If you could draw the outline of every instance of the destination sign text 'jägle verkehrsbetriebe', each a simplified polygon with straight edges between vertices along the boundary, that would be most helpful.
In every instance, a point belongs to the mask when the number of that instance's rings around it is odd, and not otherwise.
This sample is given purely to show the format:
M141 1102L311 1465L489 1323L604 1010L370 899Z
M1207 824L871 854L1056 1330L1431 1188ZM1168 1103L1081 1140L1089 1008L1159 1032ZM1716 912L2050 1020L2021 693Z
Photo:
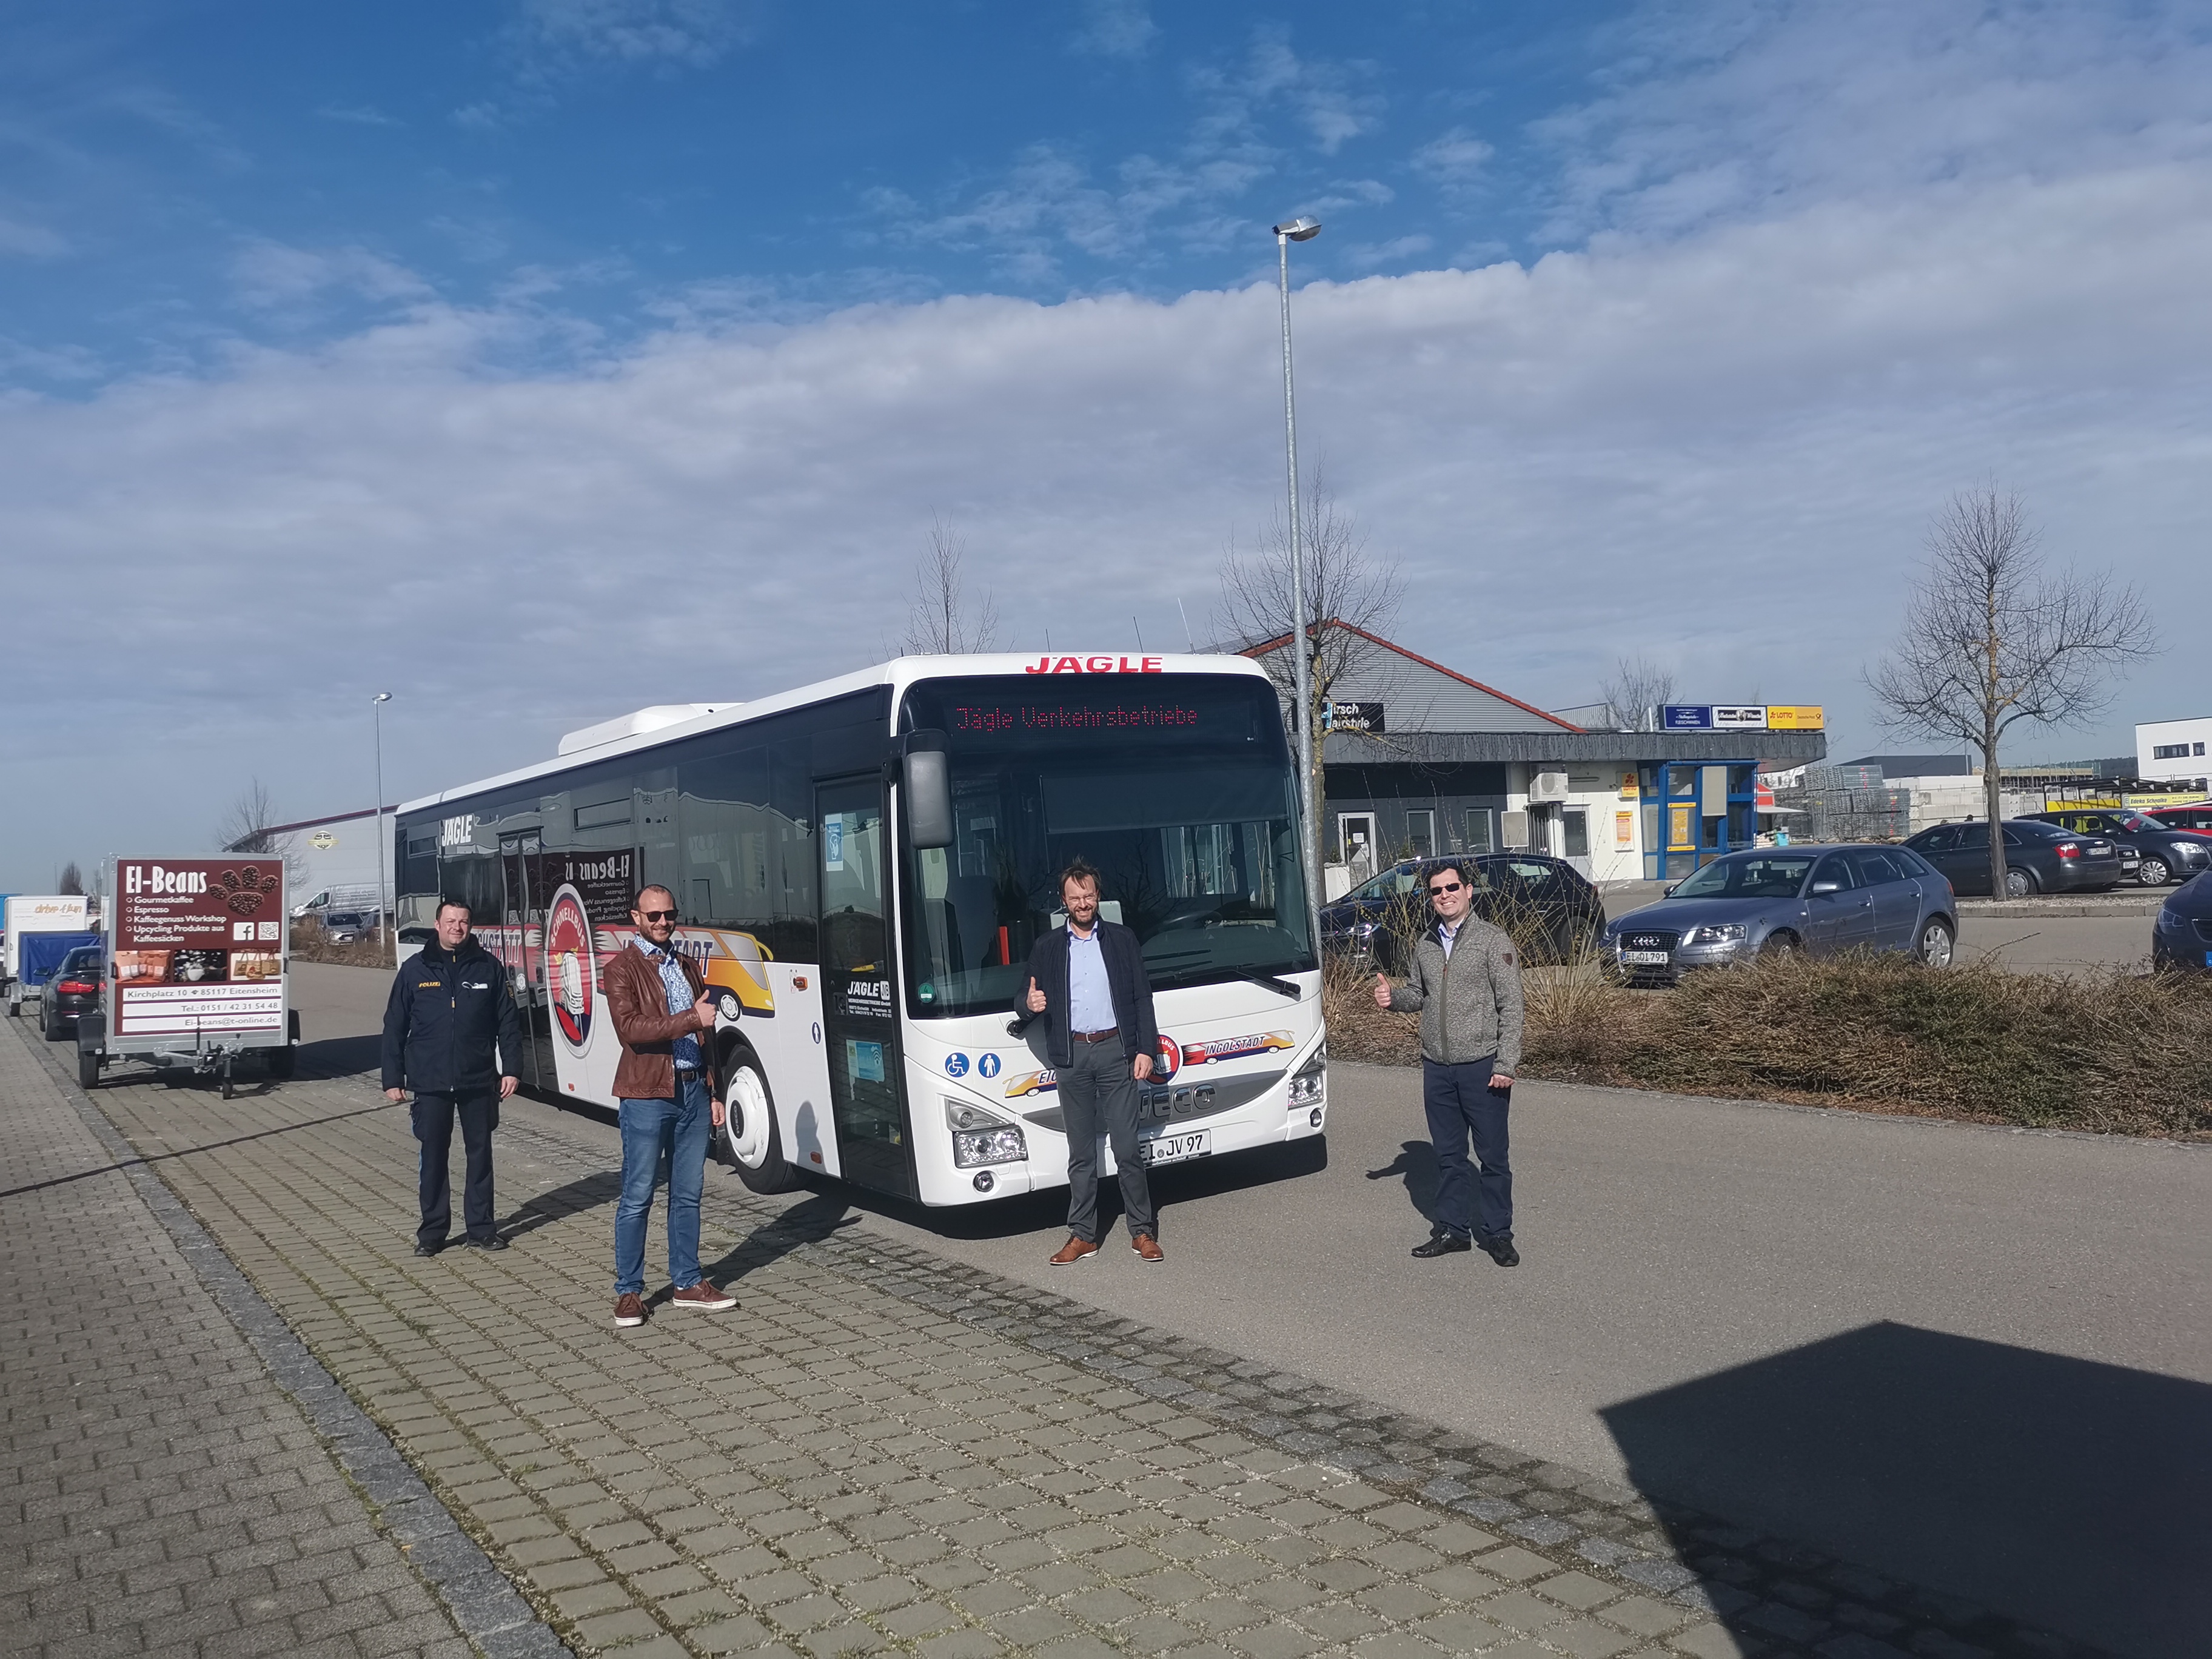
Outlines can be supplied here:
M1197 708L1170 702L1113 702L1093 703L997 704L955 705L951 711L954 732L985 735L1055 734L1112 732L1186 730L1197 726L1200 717Z

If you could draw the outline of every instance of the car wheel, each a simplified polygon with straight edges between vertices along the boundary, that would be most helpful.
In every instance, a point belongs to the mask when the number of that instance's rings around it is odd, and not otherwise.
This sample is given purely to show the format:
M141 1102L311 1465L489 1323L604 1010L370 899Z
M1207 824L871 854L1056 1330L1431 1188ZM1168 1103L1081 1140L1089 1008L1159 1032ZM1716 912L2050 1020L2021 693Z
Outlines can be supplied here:
M51 1042L59 1041L60 1032L59 1023L52 1006L42 998L40 1021L41 1034L45 1041Z
M769 1091L757 1058L747 1048L733 1047L725 1059L725 1123L720 1133L724 1152L749 1190L763 1194L789 1191L798 1185L798 1173L785 1158Z
M2164 860L2154 855L2145 854L2138 866L2137 879L2142 885L2148 887L2162 887L2171 879L2171 870Z
M2008 866L2005 878L2005 896L2010 899L2018 899L2033 896L2039 890L2039 884L2032 872L2021 866Z
M1760 959L1784 959L1800 953L1802 948L1801 940L1793 933L1785 931L1772 933L1762 943L1759 953Z
M1922 964L1940 969L1949 965L1953 957L1954 935L1950 925L1940 918L1930 918L1923 927L1914 952Z

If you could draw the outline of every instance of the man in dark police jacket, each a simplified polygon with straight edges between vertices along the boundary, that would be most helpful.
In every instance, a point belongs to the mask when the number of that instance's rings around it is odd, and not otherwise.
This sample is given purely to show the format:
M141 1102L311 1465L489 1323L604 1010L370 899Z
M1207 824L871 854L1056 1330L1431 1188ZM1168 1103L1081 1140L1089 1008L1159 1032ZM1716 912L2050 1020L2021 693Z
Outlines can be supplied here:
M451 1217L448 1160L454 1118L460 1122L465 1152L465 1214L467 1245L494 1251L507 1247L494 1228L491 1135L499 1121L498 1104L517 1087L521 1045L519 1019L503 967L478 945L470 930L471 915L465 902L442 899L436 912L436 939L399 968L389 998L383 1030L382 1081L387 1099L397 1104L413 1089L412 1129L421 1146L419 1182L421 1218L415 1255L434 1255L447 1244Z
M1111 1139L1132 1248L1148 1264L1164 1260L1138 1141L1139 1084L1151 1076L1158 1039L1153 1002L1139 939L1132 929L1099 917L1099 872L1079 857L1061 873L1060 885L1067 922L1038 939L1028 959L1030 987L1023 1003L1029 1015L1047 1017L1047 1054L1053 1067L1067 1138L1070 1239L1050 1260L1053 1265L1072 1265L1097 1252L1097 1146L1102 1130Z

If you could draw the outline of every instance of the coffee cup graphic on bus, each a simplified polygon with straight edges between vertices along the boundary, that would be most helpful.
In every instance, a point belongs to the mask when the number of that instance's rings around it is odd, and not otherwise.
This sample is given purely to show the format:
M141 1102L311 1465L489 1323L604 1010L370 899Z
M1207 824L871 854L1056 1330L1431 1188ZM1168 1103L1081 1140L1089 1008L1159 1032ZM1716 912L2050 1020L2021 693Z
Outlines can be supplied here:
M593 1009L595 976L592 927L579 893L572 886L562 886L547 912L544 933L545 978L551 996L554 1024L569 1049L580 1054L588 1046Z

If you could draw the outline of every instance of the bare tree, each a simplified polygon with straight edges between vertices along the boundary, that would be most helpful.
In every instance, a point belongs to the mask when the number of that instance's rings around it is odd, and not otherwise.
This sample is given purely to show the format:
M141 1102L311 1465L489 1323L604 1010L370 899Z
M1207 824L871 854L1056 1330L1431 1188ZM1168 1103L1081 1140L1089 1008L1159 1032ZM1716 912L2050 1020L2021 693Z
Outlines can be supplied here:
M82 896L85 892L82 878L78 864L74 860L64 864L56 884L55 891L61 896Z
M994 599L986 587L980 599L971 603L966 591L963 569L964 549L957 534L940 520L933 520L926 550L917 562L906 629L899 642L902 653L913 654L961 654L988 651L996 643L999 624Z
M1634 658L1623 657L1617 661L1614 675L1599 688L1613 729L1623 732L1658 731L1658 709L1674 700L1676 683L1672 671L1650 662L1639 653Z
M289 838L270 829L276 815L270 792L255 777L230 805L217 828L217 840L223 852L283 857L288 884L296 887L306 877L306 866Z
M1893 730L1964 741L1982 755L1993 893L2006 895L2006 861L2002 834L2000 742L2020 720L2052 727L2084 723L2110 703L2109 676L2157 650L2154 628L2139 593L2104 573L2046 572L2039 556L2039 538L2017 496L1988 489L1958 494L1936 516L1928 537L1929 565L1910 600L1900 641L1865 681Z
M1317 476L1301 507L1310 702L1304 714L1310 736L1315 774L1308 781L1309 809L1316 829L1322 822L1323 791L1322 750L1329 709L1340 685L1387 654L1373 636L1392 626L1406 587L1395 560L1370 554L1365 536ZM1220 573L1220 617L1240 649L1290 639L1294 635L1291 549L1286 521L1279 511L1249 554L1232 544ZM1270 651L1258 659L1276 686L1295 740L1297 657L1286 648Z

